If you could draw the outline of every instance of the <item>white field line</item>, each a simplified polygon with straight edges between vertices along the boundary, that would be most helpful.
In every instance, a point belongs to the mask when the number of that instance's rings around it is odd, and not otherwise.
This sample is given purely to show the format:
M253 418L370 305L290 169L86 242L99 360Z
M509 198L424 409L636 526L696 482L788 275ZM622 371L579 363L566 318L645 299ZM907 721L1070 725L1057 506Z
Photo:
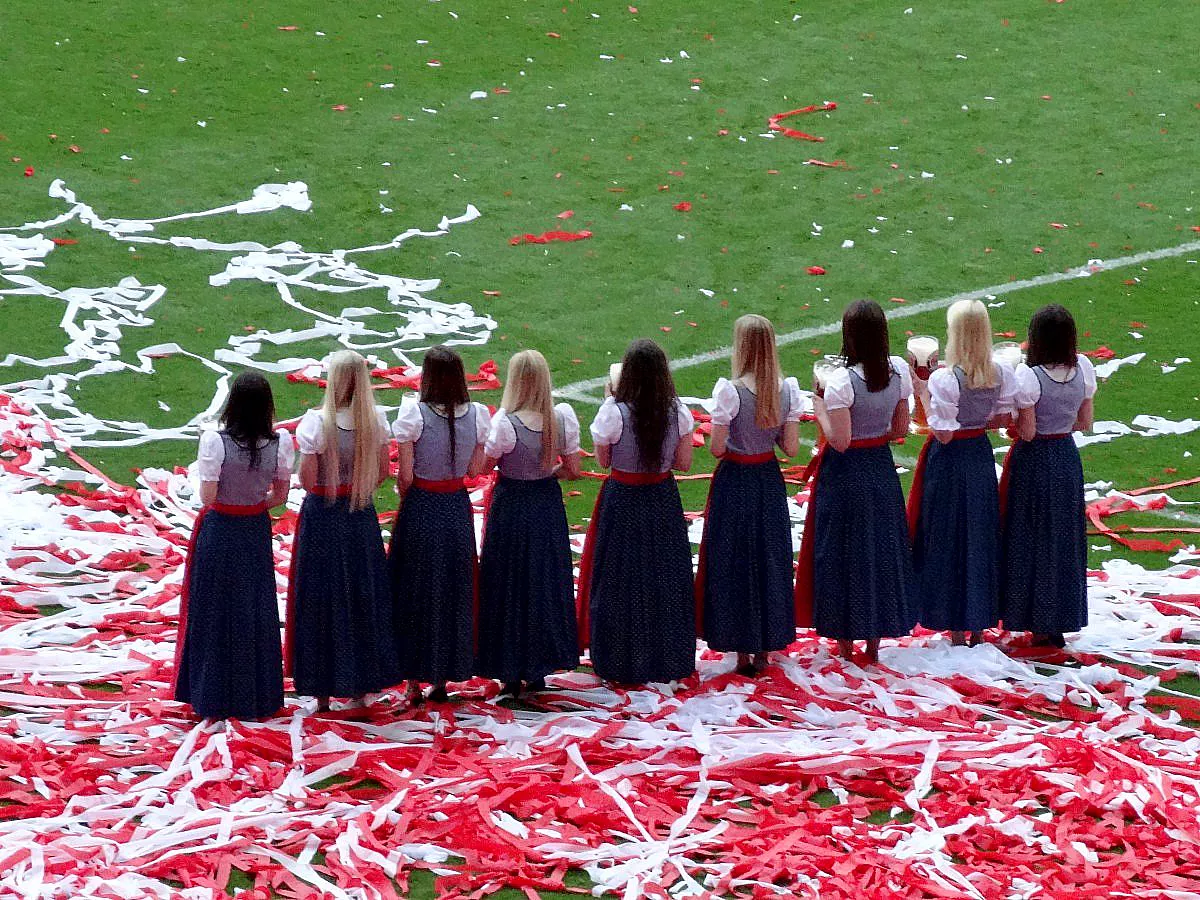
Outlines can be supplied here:
M1181 256L1191 252L1200 251L1200 239L1171 247L1137 253L1091 265L1085 264L1067 270L957 293L947 297L903 305L887 310L888 319L900 319L947 307L962 299L983 299L1000 296L1031 288L1044 286L1137 265L1154 260ZM607 377L598 377L566 384L553 392L560 398L598 405L603 401L592 393L604 387ZM777 344L782 346L840 332L841 319L834 322L800 329L778 335ZM712 350L671 361L671 370L681 370L728 358L732 355L732 346L723 346Z

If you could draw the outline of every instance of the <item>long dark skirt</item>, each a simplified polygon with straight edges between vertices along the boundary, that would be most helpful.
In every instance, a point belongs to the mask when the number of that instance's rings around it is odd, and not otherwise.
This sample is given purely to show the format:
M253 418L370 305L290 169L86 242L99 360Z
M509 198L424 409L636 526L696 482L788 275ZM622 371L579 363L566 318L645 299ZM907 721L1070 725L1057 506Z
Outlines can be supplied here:
M826 448L815 484L813 589L814 627L821 636L841 640L856 640L903 636L911 631L916 619L913 578L904 499L889 445L874 447L850 448L841 453Z
M328 499L311 493L305 499L300 512L291 587L289 661L297 693L313 696L357 697L368 692L379 691L399 681L386 557L375 506L351 512L349 498Z
M186 627L176 675L175 699L190 704L197 715L210 718L254 719L272 715L283 706L282 649L269 514L234 516L208 509L198 523L185 574L187 589Z
M480 610L478 674L508 682L539 679L556 670L575 668L579 662L579 653L568 528L561 489L556 478L521 480L501 477L497 482L488 517L480 561Z
M705 523L702 582L697 587L702 599L702 635L713 650L751 653L782 649L795 641L792 538L785 485L777 462L773 460L751 464L721 461L712 479Z
M466 489L444 494L412 486L404 496L391 538L389 563L399 675L400 679L430 683L468 680L475 672L475 539L470 501Z
M601 678L626 685L682 679L695 671L696 636L691 549L680 498L674 478L652 485L628 485L610 478L604 485L596 513L589 607L591 657L595 673Z
M1087 594L1086 590L1087 546L1082 464L1073 437L1069 436L1016 443L1011 452L1002 557L1001 615L1005 629L1048 634L1076 631L1087 625Z
M933 438L926 453L923 487L913 540L913 561L918 584L919 617L921 624L932 630L977 631L995 626L999 619L999 559L1000 531L999 498L993 450L986 434L942 443Z

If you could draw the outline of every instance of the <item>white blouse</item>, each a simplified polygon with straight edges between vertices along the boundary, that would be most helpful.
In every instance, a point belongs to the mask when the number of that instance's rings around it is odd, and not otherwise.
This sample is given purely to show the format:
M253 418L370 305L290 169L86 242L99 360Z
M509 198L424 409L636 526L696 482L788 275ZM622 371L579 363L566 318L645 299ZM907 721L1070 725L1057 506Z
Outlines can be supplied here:
M211 428L203 431L200 438L197 466L197 473L202 482L218 482L225 456L225 446L221 435L217 429ZM295 453L292 435L285 429L280 429L276 432L279 439L275 477L275 481L286 481L290 479Z
M1026 364L1020 364L1015 371L1016 392L1014 400L1016 409L1026 409L1036 405L1041 393L1041 384L1034 370ZM1091 399L1096 392L1097 384L1095 369L1090 359L1082 354L1077 354L1077 365L1078 373L1084 380L1084 399ZM1070 366L1048 366L1044 369L1051 378L1064 382L1070 380Z
M414 442L420 438L423 430L423 419L417 397L410 396L404 399L392 428L392 432L397 441L404 443ZM487 407L480 403L471 402L457 407L455 411L456 418L462 415L468 406L474 408L476 428L476 444L483 444L487 441L491 417Z
M310 409L304 415L296 430L297 441L300 453L306 455L318 455L324 453L326 448L326 437L323 409ZM351 410L341 409L336 412L336 427L350 431L354 425ZM390 438L390 429L383 411L376 408L382 443L387 444Z
M854 392L849 370L843 366L829 372L825 379L824 400L827 410L848 409L854 404ZM901 400L908 400L913 393L910 369L906 361L897 356L890 356L891 369L900 375ZM853 367L858 374L866 377L861 363Z
M491 418L491 424L485 447L485 455L491 459L498 459L509 453L515 448L517 441L515 428L506 410L502 408ZM568 403L560 403L553 408L562 415L564 431L562 455L572 455L580 452L580 426L576 413Z
M609 396L603 403L590 427L590 432L595 445L614 445L620 440L623 430L623 417L615 399ZM682 402L676 401L678 429L681 437L692 434L695 419Z
M930 399L927 420L930 428L937 431L951 431L958 430L960 426L957 418L960 394L960 385L952 367L944 367L936 370L931 374L928 384ZM993 415L1007 413L1013 411L1016 392L1016 383L1014 371L1008 366L1001 363L996 363L1000 373L1000 389L993 407Z
M740 410L740 396L735 382L721 377L716 384L713 391L713 408L711 420L714 425L729 426ZM806 407L796 378L789 377L783 380L784 409L782 410L784 423L800 422Z

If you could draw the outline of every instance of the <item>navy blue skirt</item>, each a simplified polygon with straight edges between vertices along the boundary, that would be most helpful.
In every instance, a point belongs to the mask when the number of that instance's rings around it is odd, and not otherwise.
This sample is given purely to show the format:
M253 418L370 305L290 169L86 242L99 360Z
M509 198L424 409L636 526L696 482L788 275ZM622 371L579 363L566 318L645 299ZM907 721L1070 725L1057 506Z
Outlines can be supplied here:
M1002 556L1001 616L1006 630L1048 634L1077 631L1087 625L1087 543L1082 464L1072 436L1018 442L1011 451Z
M266 512L251 516L234 516L208 509L200 520L185 574L187 586L187 621L176 676L175 699L190 704L197 715L209 718L255 719L272 715L283 707L282 649L270 519Z
M913 558L918 587L919 618L922 625L932 630L977 631L996 626L999 620L999 560L1000 538L999 494L992 446L986 434L942 443L933 438L926 454L923 488L913 541Z
M760 463L720 462L712 479L705 522L702 583L699 588L702 598L702 635L712 650L751 653L782 649L795 641L792 537L785 485L778 463L773 459Z
M291 587L289 661L297 693L313 696L355 697L383 689L399 681L386 556L374 505L352 512L347 496L330 500L310 492L302 504L295 544Z
M695 671L696 637L691 546L678 490L673 477L653 485L625 485L610 478L602 488L592 532L593 550L589 606L591 660L597 676L622 685L683 679Z
M394 527L388 558L391 584L399 679L430 683L468 680L475 672L475 539L471 506L466 489L446 494L413 487L405 493Z
M572 669L580 664L568 528L562 494L557 478L522 480L501 477L496 484L485 530L480 562L480 620L477 670L480 675L508 682L535 680L557 670Z
M843 641L897 637L909 634L916 621L914 586L904 498L889 445L851 448L842 453L826 448L815 483L813 587L814 626L819 635Z

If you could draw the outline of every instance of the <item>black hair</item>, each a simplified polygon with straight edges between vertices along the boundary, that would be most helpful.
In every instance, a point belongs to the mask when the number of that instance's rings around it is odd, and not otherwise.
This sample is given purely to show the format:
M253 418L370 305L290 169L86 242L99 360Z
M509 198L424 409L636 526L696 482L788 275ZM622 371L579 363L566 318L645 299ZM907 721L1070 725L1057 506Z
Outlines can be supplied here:
M456 450L456 407L469 402L469 398L463 361L456 352L443 345L438 345L427 351L422 364L420 400L432 406L441 406L448 421L451 466L455 466Z
M841 354L848 368L861 363L868 390L875 393L886 388L891 380L890 347L886 316L879 304L872 300L863 299L854 301L844 311L842 323L843 344Z
M653 471L661 468L664 442L669 429L670 417L675 414L676 392L665 352L656 342L646 339L639 339L630 344L623 359L620 377L614 393L615 399L628 405L642 463Z
M262 374L252 371L242 371L232 382L230 392L221 415L221 422L224 432L240 447L249 451L251 468L257 468L260 461L260 442L278 440L274 430L275 409L270 384Z
M1030 367L1063 365L1073 367L1077 365L1077 337L1076 324L1070 312L1062 305L1052 304L1041 308L1034 313L1029 324L1026 362Z

